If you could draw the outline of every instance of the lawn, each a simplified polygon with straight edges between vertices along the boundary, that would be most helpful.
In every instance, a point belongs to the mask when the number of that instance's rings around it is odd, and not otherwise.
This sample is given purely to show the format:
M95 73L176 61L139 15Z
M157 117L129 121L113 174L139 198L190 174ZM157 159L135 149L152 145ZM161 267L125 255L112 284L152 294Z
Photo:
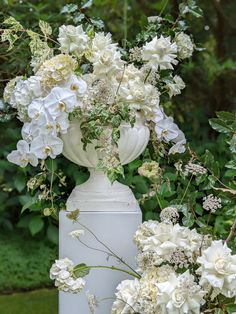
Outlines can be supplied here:
M43 290L38 290L30 292L24 293L19 293L8 295L0 295L0 314L58 314L57 301L57 291L53 289L47 290L49 289L41 289Z

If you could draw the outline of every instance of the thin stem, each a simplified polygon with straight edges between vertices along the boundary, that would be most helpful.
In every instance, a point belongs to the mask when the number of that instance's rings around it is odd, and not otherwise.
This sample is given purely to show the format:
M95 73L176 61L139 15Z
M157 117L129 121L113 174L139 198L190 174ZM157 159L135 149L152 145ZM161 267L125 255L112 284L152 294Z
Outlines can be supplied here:
M161 16L166 8L167 4L168 4L169 0L166 0L159 14L159 16Z
M141 276L124 269L119 268L114 266L95 265L96 266L90 265L86 265L84 266L79 266L77 269L76 266L73 270L73 272L76 272L77 270L90 269L95 269L99 268L106 269L116 270L122 272L123 272L129 275L139 279L141 278Z
M150 69L147 74L144 80L144 82L145 84L147 80L152 70L153 69Z
M54 172L54 166L52 158L51 161L51 168L52 168L51 172L50 187L50 198L52 206L53 211L54 209L54 205L53 192L53 188Z
M123 48L126 49L127 39L127 31L128 33L127 24L127 18L128 4L127 0L124 0L123 13L123 21L124 33L124 37Z
M232 239L236 232L236 218L230 230L230 232L228 236L225 241L227 243Z
M158 196L157 191L156 194L156 198L160 207L161 211L163 209L162 206L162 205Z
M181 197L180 205L181 205L184 199L189 188L191 182L193 178L193 174L192 174L189 181L185 190L182 199Z
M84 228L90 233L94 236L94 238L108 250L111 254L123 264L127 266L130 269L136 274L139 276L138 271L137 273L134 269L115 253L104 243L86 226L82 224L82 223L78 221L78 219L75 221L79 224Z
M112 255L110 253L104 250L99 249L92 247L88 245L80 239L78 237L78 241L85 246L90 249L104 253L108 255Z

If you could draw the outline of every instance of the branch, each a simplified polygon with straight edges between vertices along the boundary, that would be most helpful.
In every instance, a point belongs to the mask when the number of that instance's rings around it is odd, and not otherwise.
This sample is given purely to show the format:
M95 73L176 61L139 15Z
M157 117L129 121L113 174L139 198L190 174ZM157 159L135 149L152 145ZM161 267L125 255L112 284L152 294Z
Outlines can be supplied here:
M236 232L236 218L230 230L230 232L226 240L225 239L225 243L228 243L234 236Z

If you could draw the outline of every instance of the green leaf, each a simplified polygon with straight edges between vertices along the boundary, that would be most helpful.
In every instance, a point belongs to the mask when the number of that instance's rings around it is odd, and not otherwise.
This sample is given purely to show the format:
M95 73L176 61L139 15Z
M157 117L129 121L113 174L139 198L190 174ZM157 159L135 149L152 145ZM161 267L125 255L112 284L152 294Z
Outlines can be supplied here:
M50 241L55 244L58 244L58 229L57 227L53 225L49 225L47 231L47 236Z
M34 235L41 231L42 230L44 226L44 222L42 218L38 216L35 216L31 218L29 224L29 229L32 235Z
M81 277L82 278L89 274L90 270L90 269L86 264L82 263L77 265L74 267L74 273L77 278Z
M26 182L25 177L19 175L17 176L16 177L14 181L14 185L18 192L22 192L26 185Z
M45 37L47 37L51 35L52 33L52 29L50 25L46 22L42 20L39 20L39 26L41 30Z
M217 112L216 114L218 118L225 121L226 122L234 122L236 119L236 115L235 113L220 111L222 112Z
M231 127L227 125L227 123L219 119L215 118L209 120L209 123L213 129L221 133L227 133L225 134L233 132L232 128Z
M62 8L60 13L65 14L67 14L75 12L78 8L79 7L75 4L70 4L66 5Z
M81 8L82 9L87 9L91 7L93 3L93 0L87 0L89 1L85 1Z
M136 191L142 194L143 194L147 193L149 189L148 186L147 182L146 182L145 178L144 178L140 176L134 176L132 182L135 185Z

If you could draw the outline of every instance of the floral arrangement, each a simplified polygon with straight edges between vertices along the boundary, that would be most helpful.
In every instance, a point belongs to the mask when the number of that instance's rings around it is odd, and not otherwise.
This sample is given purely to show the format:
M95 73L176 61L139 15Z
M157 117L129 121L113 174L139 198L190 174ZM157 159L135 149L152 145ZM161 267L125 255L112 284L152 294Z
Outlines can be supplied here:
M149 19L149 24L154 30L157 26L158 32L132 47L125 49L112 42L111 33L97 32L90 26L83 26L63 25L59 27L57 40L51 39L52 29L46 22L40 21L41 35L30 30L25 30L19 22L10 16L4 23L8 26L2 34L2 40L8 40L11 49L17 39L20 32L26 32L31 39L30 46L32 54L31 66L33 74L29 77L16 77L7 84L4 93L4 101L16 110L18 119L23 123L22 132L22 139L17 144L17 149L8 155L8 160L22 167L30 164L35 167L40 160L44 160L49 157L54 159L63 152L63 142L59 135L66 133L72 120L78 119L83 136L82 140L85 150L88 143L96 141L97 147L105 152L104 160L100 160L98 166L108 173L109 179L114 180L122 172L117 149L120 125L124 123L133 125L141 120L147 125L153 134L152 139L159 146L161 142L170 144L169 154L181 153L185 151L186 140L183 133L174 122L172 117L166 115L161 105L162 99L180 94L185 85L180 76L175 74L177 65L193 55L194 45L190 36L183 32L180 24L172 26L171 32L165 27L171 22L157 17Z
M234 303L236 296L236 255L232 254L232 250L221 240L213 240L212 235L199 233L196 229L181 226L178 222L180 216L177 205L164 208L160 214L160 221L149 220L140 225L134 236L134 241L138 249L138 254L136 259L137 269L134 270L121 259L118 260L130 269L129 270L110 266L91 266L84 264L75 265L67 258L55 262L50 271L50 278L54 280L59 290L74 293L82 292L86 283L83 277L89 274L90 268L105 268L125 272L135 278L122 281L118 286L111 312L115 314L127 314L135 313L144 314L201 313L216 313L217 309L226 309L228 304ZM88 294L88 300L92 314L100 301L95 296ZM212 195L207 202L213 211L220 208L219 200L212 200ZM75 230L69 235L79 239L84 234L84 230ZM111 250L110 255L117 258Z

